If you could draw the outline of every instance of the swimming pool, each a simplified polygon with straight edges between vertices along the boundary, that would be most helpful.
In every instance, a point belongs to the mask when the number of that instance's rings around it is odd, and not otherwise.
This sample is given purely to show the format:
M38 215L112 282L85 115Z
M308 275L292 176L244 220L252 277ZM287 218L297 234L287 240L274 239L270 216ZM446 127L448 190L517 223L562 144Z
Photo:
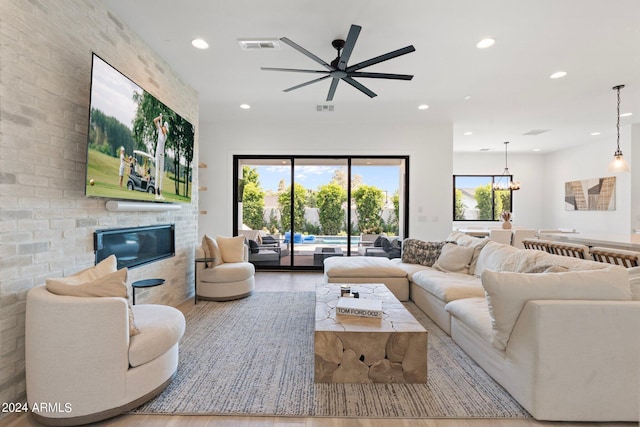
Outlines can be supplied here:
M315 243L331 244L340 245L347 245L347 236L316 236L316 240ZM358 244L360 240L360 236L351 236L351 244L353 245Z

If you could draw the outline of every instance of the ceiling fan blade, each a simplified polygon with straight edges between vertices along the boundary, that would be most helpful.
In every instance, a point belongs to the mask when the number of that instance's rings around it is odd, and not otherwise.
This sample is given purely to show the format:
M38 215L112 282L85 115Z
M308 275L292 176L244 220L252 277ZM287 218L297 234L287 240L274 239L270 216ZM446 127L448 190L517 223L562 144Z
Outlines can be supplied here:
M332 101L338 84L340 80L340 78L334 77L332 80L329 91L327 96L326 101Z
M327 78L331 76L328 73L327 75L298 85L283 90L283 92L288 92L305 86L318 82Z
M411 80L413 77L413 75L399 74L379 73L363 72L353 72L348 74L351 77L358 77L373 78L388 79L407 80Z
M371 98L372 98L378 95L377 94L367 88L363 85L349 77L345 77L341 79L343 80L354 87L367 95Z
M415 51L414 45L411 45L406 47L396 50L362 62L346 68L344 71L350 73L366 67L404 55Z
M283 68L261 67L261 70L276 71L294 72L311 73L315 73L328 74L329 72L330 71L317 70L295 69Z
M280 40L291 47L313 60L327 69L333 71L334 69L328 64L324 61L318 57L292 41L285 37L280 39Z
M338 63L338 69L345 71L349 59L352 53L358 37L362 27L352 24L348 35Z

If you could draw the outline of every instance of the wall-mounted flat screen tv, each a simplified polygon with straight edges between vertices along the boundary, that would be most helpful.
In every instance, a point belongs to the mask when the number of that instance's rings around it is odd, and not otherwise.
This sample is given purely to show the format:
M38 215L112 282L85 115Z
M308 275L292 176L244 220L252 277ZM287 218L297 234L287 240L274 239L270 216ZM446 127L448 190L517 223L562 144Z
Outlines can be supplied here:
M92 62L91 95L88 134L85 195L94 197L169 202L190 202L192 190L192 164L194 153L194 126L181 116L93 53Z

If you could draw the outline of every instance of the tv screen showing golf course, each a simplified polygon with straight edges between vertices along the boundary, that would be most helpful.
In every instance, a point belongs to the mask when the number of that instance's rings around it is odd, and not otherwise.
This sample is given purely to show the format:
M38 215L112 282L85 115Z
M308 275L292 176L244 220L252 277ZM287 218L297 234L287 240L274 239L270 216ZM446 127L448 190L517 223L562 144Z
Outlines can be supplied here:
M194 130L193 125L103 60L93 53L92 64L91 93L87 151L86 196L116 199L130 199L163 202L190 202L192 190L192 167L194 143Z

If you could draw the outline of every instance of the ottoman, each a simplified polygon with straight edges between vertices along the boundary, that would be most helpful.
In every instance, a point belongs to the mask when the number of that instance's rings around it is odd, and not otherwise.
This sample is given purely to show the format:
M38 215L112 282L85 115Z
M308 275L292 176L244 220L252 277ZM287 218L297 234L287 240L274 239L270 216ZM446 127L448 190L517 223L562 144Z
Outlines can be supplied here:
M399 301L409 301L409 284L407 272L387 258L377 257L357 257L332 257L324 260L324 279L325 283L384 283L386 287L390 290Z

